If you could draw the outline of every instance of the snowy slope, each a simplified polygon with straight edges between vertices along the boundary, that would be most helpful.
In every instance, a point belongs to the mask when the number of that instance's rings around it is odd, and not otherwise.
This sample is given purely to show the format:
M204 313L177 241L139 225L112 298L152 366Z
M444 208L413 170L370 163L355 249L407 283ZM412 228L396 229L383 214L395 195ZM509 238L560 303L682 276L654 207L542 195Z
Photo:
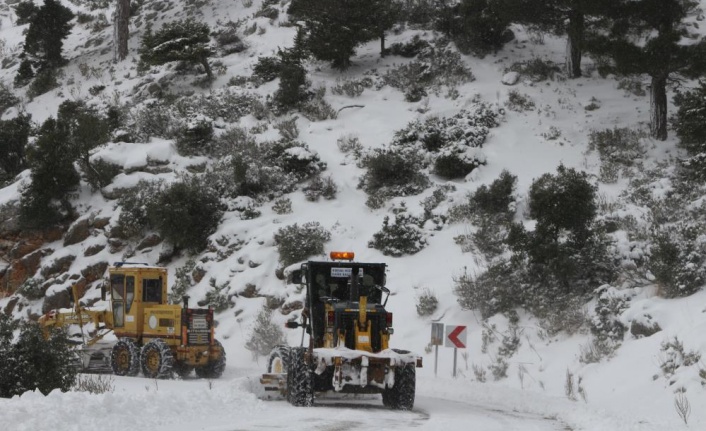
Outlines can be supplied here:
M679 369L671 380L662 376L659 365L666 360L660 344L678 337L688 351L706 352L704 336L706 291L678 301L658 298L652 286L630 290L632 299L622 318L627 322L645 313L651 314L664 330L648 338L635 339L628 334L614 358L586 366L577 359L590 338L585 334L547 336L534 319L520 313L520 348L510 360L506 379L478 382L472 368L494 363L498 340L482 353L483 323L478 313L460 309L453 294L453 279L465 270L480 271L483 263L470 253L463 253L453 239L471 228L457 223L428 233L428 247L415 255L392 259L366 246L394 204L405 203L410 214L422 213L420 202L434 191L433 186L418 196L395 199L384 208L372 211L365 205L366 193L356 187L363 171L335 145L339 137L356 136L366 148L379 148L390 142L394 133L413 120L435 115L450 116L471 105L474 96L503 108L511 89L532 97L538 109L521 113L507 110L499 127L493 129L482 151L488 162L463 181L452 182L456 189L437 211L443 211L482 184L490 184L505 168L518 177L519 218L530 183L560 164L598 174L598 155L587 152L588 132L613 127L644 128L649 118L649 100L617 89L617 80L593 74L577 80L523 81L510 88L499 81L511 63L537 57L563 63L564 41L546 36L542 44L532 42L522 28L514 28L517 38L497 54L482 59L463 57L477 79L459 88L460 97L454 100L433 95L419 103L405 103L402 93L389 87L366 91L356 99L327 93L326 98L335 110L351 105L364 105L342 110L335 120L312 122L298 116L299 139L320 155L339 190L335 200L309 203L300 190L291 194L293 213L278 216L268 203L260 208L261 217L243 221L234 213L226 213L214 237L243 240L242 248L224 260L202 263L207 275L188 292L194 298L202 298L209 289L209 279L228 284L231 293L241 292L247 284L255 284L261 294L287 296L290 301L300 296L275 276L278 258L272 235L279 227L316 220L333 233L327 250L353 250L360 261L382 261L389 264L388 285L393 293L388 306L395 314L394 347L411 349L425 356L418 387L419 397L462 401L470 405L551 416L575 430L666 430L686 428L674 407L676 388L682 388L693 409L688 419L690 429L706 429L706 412L695 407L706 402L706 391L699 376L701 363ZM264 358L254 358L244 346L264 299L237 297L233 308L218 314L218 334L229 356L225 378L211 383L197 380L171 382L116 378L114 392L102 395L75 393L29 394L0 402L0 421L10 429L121 429L142 424L152 429L185 429L207 417L202 429L227 429L228 424L260 415L300 415L286 406L259 401L252 392L252 381L264 367ZM36 123L54 115L62 100L84 98L101 105L109 98L128 101L140 79L135 70L139 39L146 26L131 24L130 58L118 64L111 63L110 27L92 34L87 26L77 25L63 47L68 60L62 87L23 104ZM219 59L225 68L211 88L224 88L232 76L249 76L258 57L271 55L292 44L294 29L263 18L251 19L261 1L247 7L246 1L212 0L201 8L202 20L215 28L218 22L248 18L266 31L244 37L249 49ZM126 169L144 166L148 159L164 161L174 171L162 174L133 173L119 175L108 189L128 187L143 179L175 180L177 173L204 160L180 157L171 141L154 139L147 143L109 143L97 152ZM307 64L314 87L335 85L337 78L359 78L370 69L387 70L404 59L392 57L380 60L378 40L358 48L352 69L340 74L321 62ZM452 379L452 349L440 347L437 379L434 375L434 352L427 350L432 320L468 327L468 349L459 353L459 377ZM121 254L111 254L107 248L91 258L82 257L84 248L107 239L96 237L66 248L61 241L45 245L55 251L43 259L47 262L69 253L78 256L70 270L75 272L97 261L120 261ZM84 217L117 217L113 204L84 184L76 204ZM0 9L0 41L4 41L4 56L20 50L23 27L13 25L15 19ZM666 142L646 141L646 168L678 155L674 137ZM415 307L417 294L429 287L439 298L439 307L432 317L418 318ZM618 205L626 180L611 185L599 184L601 198ZM581 379L585 396L570 400L565 395L567 372ZM177 6L157 15L154 26L184 15L185 9ZM17 199L19 182L0 190L0 205ZM194 75L176 79L170 90L206 91L190 85ZM0 81L11 87L17 66L0 70ZM159 247L138 255L140 260L156 263ZM415 31L410 30L388 37L388 44L407 40ZM509 325L504 317L495 317L489 321L503 334ZM251 90L263 95L277 90L274 82ZM170 276L187 261L186 255L169 264ZM26 306L21 315L41 312L41 301ZM96 85L108 86L98 97L91 96L87 90ZM249 115L241 120L242 126L258 125L258 121ZM270 126L260 139L276 138L278 132ZM289 331L288 342L299 344L300 332ZM166 67L151 76L155 81L171 73ZM590 111L584 109L595 97L601 108ZM554 129L561 131L558 139L546 139ZM278 324L291 317L275 313ZM17 111L9 110L2 119L11 118ZM158 2L145 2L143 11ZM99 36L103 42L86 44ZM452 416L464 417L462 409ZM86 8L69 4L76 11ZM0 308L9 302L0 298Z

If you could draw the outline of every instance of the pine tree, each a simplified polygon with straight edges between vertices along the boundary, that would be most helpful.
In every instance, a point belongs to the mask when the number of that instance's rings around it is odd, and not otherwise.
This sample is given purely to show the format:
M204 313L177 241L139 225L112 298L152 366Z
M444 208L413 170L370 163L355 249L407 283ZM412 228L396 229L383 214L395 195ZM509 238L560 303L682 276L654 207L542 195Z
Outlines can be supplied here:
M451 8L450 28L449 33L461 52L474 54L482 57L501 48L507 41L512 39L508 30L510 22L510 16L504 0L463 0L458 4Z
M49 337L45 338L43 331L36 323L28 322L18 323L3 313L0 313L0 397L7 398L32 390L38 390L45 395L55 389L59 389L63 391L69 390L75 382L76 371L71 363L73 354L65 332L58 330L49 333ZM14 342L14 333L19 329L19 338Z
M284 334L280 327L272 322L272 311L265 306L263 306L256 319L252 334L250 338L246 343L245 347L253 353L253 356L264 356L269 354L275 346L287 343Z
M116 10L114 14L114 61L118 62L123 60L127 57L128 51L129 26L130 10L130 0L117 0L116 5Z
M25 227L34 228L42 228L59 221L71 215L72 209L69 199L69 193L78 186L80 179L79 175L74 166L75 154L70 143L70 134L66 127L62 127L60 122L50 117L41 126L38 138L28 152L28 157L31 170L31 182L28 187L23 190L20 202L20 220Z
M27 114L21 114L17 117L9 120L0 120L0 169L2 172L0 176L13 177L26 168L26 160L25 151L31 129L31 116Z
M625 75L647 74L651 77L650 96L650 126L651 136L660 140L667 140L667 86L669 79L678 77L695 78L706 72L706 42L702 39L694 43L696 35L690 32L690 27L686 24L685 19L696 12L699 3L693 0L622 0L613 11L614 24L610 35L597 37L590 42L590 49L599 58L610 61L608 69L617 73Z
M97 147L108 142L110 136L109 131L109 125L106 119L93 110L87 107L83 101L64 101L59 107L57 115L57 121L59 126L66 131L68 139L67 143L74 160L78 160L79 164L81 168L87 176L93 176L97 174L93 165L90 159L91 151ZM100 188L108 184L99 184Z
M139 52L141 61L149 65L159 65L174 61L180 61L202 65L209 79L213 79L212 71L207 59L215 53L209 44L210 40L210 30L207 24L197 22L193 19L188 19L168 23L155 33L149 27L143 38Z
M612 9L613 0L548 0L539 2L532 0L503 0L507 2L508 10L514 22L525 24L540 31L547 32L557 35L567 35L567 46L566 67L568 75L573 78L581 77L581 62L584 52L586 34L594 32L606 27L607 23L607 17Z
M53 330L46 340L42 330L35 322L24 322L20 327L20 336L13 348L14 358L19 369L16 393L32 390L37 390L46 395L54 389L65 391L69 390L74 384L76 376L76 369L71 365L72 357L71 348L65 330Z
M288 10L289 14L304 21L307 34L306 41L306 48L317 59L331 62L332 67L339 70L344 70L351 66L350 58L356 53L355 48L360 44L370 41L378 37L384 37L384 32L392 26L396 18L396 9L389 1L377 0L300 0L292 2ZM381 40L381 46L384 51L384 40Z
M44 3L31 18L29 27L25 36L24 53L33 57L39 65L39 69L60 67L67 62L62 55L63 41L69 34L73 26L69 23L74 17L73 12L56 0L44 0Z

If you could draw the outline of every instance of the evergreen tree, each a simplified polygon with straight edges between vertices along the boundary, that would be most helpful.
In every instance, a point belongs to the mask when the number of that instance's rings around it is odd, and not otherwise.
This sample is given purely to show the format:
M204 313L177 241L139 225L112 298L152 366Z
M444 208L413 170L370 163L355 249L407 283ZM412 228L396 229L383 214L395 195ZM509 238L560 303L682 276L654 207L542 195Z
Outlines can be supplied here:
M17 328L17 323L11 319L6 313L0 313L0 398L10 398L16 394L15 389L18 378L16 374L19 371L13 350L13 342L14 332Z
M31 116L27 114L21 114L17 117L9 120L0 120L0 171L0 177L4 176L11 178L15 176L26 168L26 149L31 128Z
M73 353L65 331L59 330L52 331L48 334L44 334L41 328L35 322L24 322L19 324L3 313L0 313L0 397L8 398L32 390L38 390L46 395L56 388L66 392L75 384L76 371L72 364ZM19 337L14 341L14 334L19 328Z
M147 213L150 222L164 238L177 248L197 252L205 249L208 244L208 236L215 232L222 214L219 197L211 186L196 177L188 177L172 184L158 195L154 203L148 206Z
M567 35L567 48L566 67L568 75L573 78L581 77L581 61L583 56L586 33L595 31L606 26L606 17L614 4L614 0L547 0L539 2L532 0L507 0L513 22L525 24L544 32L548 32L558 35Z
M80 177L73 164L75 157L75 152L71 146L70 133L67 127L62 127L61 123L50 117L41 126L37 140L28 150L28 158L31 170L31 184L23 190L20 203L20 220L24 226L32 228L42 228L59 221L71 215L72 209L69 199L69 193L79 185Z
M210 30L207 24L197 22L192 18L185 20L180 20L165 24L160 30L154 34L149 26L142 40L139 52L141 61L149 65L159 65L174 61L179 61L202 65L209 79L213 79L212 71L207 59L215 53L210 45Z
M692 90L684 92L678 92L674 98L674 103L678 110L673 119L674 127L679 138L681 146L685 148L691 156L702 154L706 155L706 121L703 120L706 118L706 81L700 81L698 87Z
M87 176L96 176L95 168L91 162L90 157L92 150L97 147L108 142L110 136L109 129L109 123L105 118L93 110L87 107L83 101L64 101L59 107L57 115L57 121L59 126L66 131L68 139L67 143L69 147L74 160L78 160L80 167ZM100 188L108 184L99 184Z
M510 16L503 0L462 0L459 4L453 7L450 28L450 35L461 52L474 54L482 57L501 48L506 42L512 39L511 33L508 29L510 22Z
M32 63L29 59L26 58L21 61L16 75L14 79L14 83L15 87L23 87L29 83L35 75Z
M18 3L14 6L15 12L17 16L16 25L22 25L30 23L32 19L36 14L39 8L35 5L33 1L29 0L23 0Z
M287 12L293 16L304 21L307 34L306 40L306 47L315 58L326 61L330 61L333 68L341 70L347 69L351 63L350 59L355 53L355 49L359 44L367 42L379 37L384 37L384 32L391 27L395 20L397 10L390 1L378 0L294 0ZM384 39L380 43L384 51Z
M127 57L128 51L129 28L130 8L130 0L117 0L116 5L116 10L114 14L114 61L122 61Z
M614 24L610 35L598 36L590 42L590 50L600 59L608 62L608 70L625 75L647 74L651 77L650 94L650 129L652 137L661 140L667 140L667 85L670 78L680 77L695 78L706 72L706 44L703 39L694 43L695 34L691 33L685 19L697 11L699 3L693 0L622 0L613 11Z
M25 36L24 53L33 57L37 62L40 69L61 67L66 61L62 55L63 41L69 34L73 26L69 23L74 17L73 12L56 0L44 0L44 3L31 18L29 27Z
M285 111L296 106L310 98L310 83L307 78L307 74L306 70L301 63L301 59L296 48L292 50L288 49L279 51L278 73L280 80L278 89L274 95L274 101L278 108Z

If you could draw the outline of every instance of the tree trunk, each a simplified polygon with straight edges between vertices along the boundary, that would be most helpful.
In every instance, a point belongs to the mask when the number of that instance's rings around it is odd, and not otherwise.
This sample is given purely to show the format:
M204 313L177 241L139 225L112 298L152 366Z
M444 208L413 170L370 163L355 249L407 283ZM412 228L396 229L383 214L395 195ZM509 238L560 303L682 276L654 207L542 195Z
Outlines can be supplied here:
M385 52L385 35L384 31L381 31L380 38L380 49L381 49L380 53L381 57L385 57L386 53Z
M571 78L578 78L582 76L581 69L582 50L583 46L585 25L585 18L582 12L572 10L569 14L569 21L567 31L568 36L567 41L567 53L566 62L567 72Z
M130 0L117 0L114 18L114 61L118 62L123 60L127 57L128 51L129 26L130 10Z
M653 138L663 141L667 139L667 99L666 88L667 74L652 75L650 94L650 131Z
M213 76L212 71L208 62L208 58L205 57L201 59L201 63L203 66L207 75L209 80L213 80Z

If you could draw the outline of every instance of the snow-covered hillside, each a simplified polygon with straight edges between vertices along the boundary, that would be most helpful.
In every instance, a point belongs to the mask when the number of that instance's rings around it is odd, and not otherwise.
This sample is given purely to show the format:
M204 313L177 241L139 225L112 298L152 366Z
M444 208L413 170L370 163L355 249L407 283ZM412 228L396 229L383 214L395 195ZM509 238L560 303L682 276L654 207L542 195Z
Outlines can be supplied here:
M706 428L706 412L697 408L706 402L706 367L702 361L685 362L682 353L706 352L706 291L672 301L659 297L655 286L624 282L610 288L629 301L619 318L628 328L633 321L658 323L662 331L639 339L627 332L615 355L590 364L584 359L591 339L586 327L575 333L550 334L535 318L518 309L518 322L499 315L483 321L477 311L461 309L453 292L455 278L465 272L480 273L486 264L482 257L463 251L454 239L474 229L465 223L425 224L428 246L414 255L390 257L367 245L386 217L404 205L410 214L419 215L437 186L454 185L433 213L444 214L482 184L490 184L504 169L517 176L517 221L524 220L528 188L541 174L554 173L560 164L588 172L604 207L643 220L642 209L625 204L621 195L631 181L623 176L611 184L600 182L600 159L588 146L590 131L619 127L647 130L650 97L621 90L615 77L602 78L585 58L586 77L568 80L561 75L537 83L524 76L512 86L500 82L511 64L536 58L563 64L566 41L545 35L542 41L513 26L516 38L496 54L481 58L461 56L476 79L459 85L457 97L448 97L447 88L411 104L401 91L389 86L366 88L358 98L330 91L345 80L381 75L410 59L379 56L379 40L358 47L351 69L339 73L322 62L306 62L312 88L327 87L325 98L338 116L317 122L295 113L283 118L259 119L249 114L232 123L223 118L211 118L218 134L235 125L255 131L258 142L279 137L275 124L295 117L300 140L320 156L338 190L335 200L308 201L301 187L290 194L292 213L278 214L270 201L255 207L261 215L251 219L236 209L254 203L248 200L232 202L212 238L213 249L194 256L183 253L168 262L170 279L191 259L196 259L202 275L188 293L198 302L215 286L225 285L233 306L217 314L217 334L228 355L227 373L210 388L208 382L167 382L120 378L113 393L93 396L77 393L29 394L0 402L0 422L10 429L119 429L113 423L175 429L175 421L194 424L201 413L212 418L201 429L255 429L256 424L227 428L228 421L254 414L297 416L292 409L284 412L263 404L251 393L252 382L265 367L266 358L256 357L244 347L267 296L282 298L287 305L302 299L302 293L276 276L279 258L273 235L281 227L315 221L332 233L325 249L355 251L357 260L388 263L389 308L396 318L392 346L416 351L424 357L417 393L420 397L460 401L485 408L549 416L574 430L661 430ZM236 77L250 76L259 56L274 56L279 48L292 46L295 28L286 24L286 2L279 6L279 18L254 17L262 1L209 0L204 2L145 0L131 22L128 60L112 63L112 27L76 23L63 48L67 60L60 87L8 110L1 119L13 118L23 108L37 124L55 115L61 101L82 99L95 106L150 100L150 85L158 83L164 92L222 97L227 93L249 92L264 100L277 89L277 81L246 87L233 85ZM363 173L352 156L341 151L337 141L356 137L365 149L385 147L409 122L435 116L449 117L475 106L480 100L502 113L499 127L492 128L481 152L486 162L462 180L448 181L432 176L433 186L414 196L391 199L379 210L366 207L367 194L357 186ZM172 140L153 138L146 142L111 142L95 150L94 156L123 167L112 184L97 192L84 182L72 202L91 233L81 241L69 244L60 236L42 243L38 268L61 267L47 295L66 289L72 281L68 276L126 258L156 264L168 247L164 242L139 249L136 242L116 247L108 236L121 211L110 197L142 180L174 182L179 175L215 162L205 157L183 157ZM208 90L191 84L197 76L179 73L173 66L155 67L143 75L137 72L138 44L149 20L154 27L189 14L217 29L243 18L248 21L239 31L247 50L210 59L218 62L216 78ZM431 322L468 326L468 348L458 352L458 378L452 379L453 349L440 347L437 378L434 372L434 352L430 345ZM0 57L12 59L21 51L25 26L18 26L6 3L0 4ZM680 155L673 134L665 143L644 138L643 172L671 162ZM21 319L41 315L44 300L25 300L3 284L0 289L0 308ZM498 363L498 350L510 336L518 342L516 353L507 358L506 376L495 381L492 370ZM0 192L0 206L17 202L21 185L31 179L27 170ZM440 304L431 316L418 317L416 300L427 288L435 294ZM432 33L403 27L388 36L387 44L409 41L414 34L432 40ZM516 91L534 101L534 107L520 112L506 108L510 91ZM90 11L84 2L66 3L73 11L110 17L114 7ZM0 69L0 82L11 88L18 62ZM617 235L616 248L628 256L635 245ZM676 400L693 408L685 422L675 410ZM298 345L302 333L292 330L286 333L290 345ZM96 300L101 294L96 280L85 299ZM293 316L276 311L273 319L280 325ZM425 403L425 413L433 417L436 403ZM7 275L11 262L0 261L0 271ZM75 421L76 415L95 415L95 419ZM587 316L594 312L595 301L585 305ZM242 294L255 285L257 295ZM442 422L427 429L448 428ZM161 414L171 415L170 421L160 421ZM258 27L245 36L243 28ZM140 409L152 401L155 408ZM274 424L286 428L286 421Z

